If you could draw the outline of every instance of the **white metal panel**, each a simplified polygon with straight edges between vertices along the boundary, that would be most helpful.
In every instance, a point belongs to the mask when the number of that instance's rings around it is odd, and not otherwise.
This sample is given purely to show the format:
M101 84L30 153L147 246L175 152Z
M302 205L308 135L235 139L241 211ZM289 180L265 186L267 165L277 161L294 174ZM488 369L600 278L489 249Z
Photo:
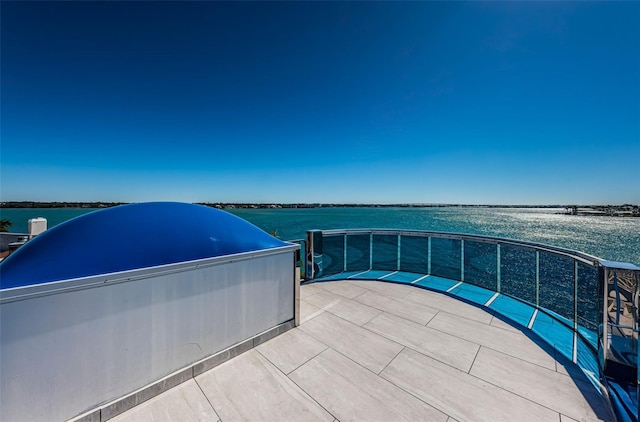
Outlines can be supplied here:
M284 250L280 253L179 272L173 272L115 283L94 284L84 288L38 295L0 303L0 420L66 420L100 404L122 396L177 370L286 321L294 319L294 271L292 251Z

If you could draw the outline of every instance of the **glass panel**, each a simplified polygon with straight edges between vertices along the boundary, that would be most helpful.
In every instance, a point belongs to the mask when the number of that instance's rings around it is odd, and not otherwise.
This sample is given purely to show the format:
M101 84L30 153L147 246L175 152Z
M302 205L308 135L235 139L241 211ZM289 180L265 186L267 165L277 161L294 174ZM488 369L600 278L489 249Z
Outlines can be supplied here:
M372 268L376 270L384 270L397 271L398 235L377 235L373 234L373 245Z
M418 281L414 285L418 286L422 286L432 290L447 291L459 283L455 280L451 280L435 276L431 276Z
M528 302L535 305L536 301L536 254L534 249L524 247L501 244L501 263L500 267L501 275L501 293L508 294Z
M532 330L539 335L565 357L571 360L573 356L573 329L559 321L559 320L543 311L539 311L537 315Z
M370 234L360 234L358 235L347 235L347 271L364 271L370 269Z
M634 368L638 359L637 347L638 337L638 311L637 307L638 301L638 284L640 280L639 274L630 270L610 268L608 272L609 276L607 283L607 319L611 345L609 349L607 358Z
M431 274L438 276L456 280L461 280L461 240L456 239L438 238L433 237L431 242Z
M569 257L549 252L540 252L539 257L539 300L540 306L544 307L572 321L574 320L574 260Z
M602 295L599 294L598 283L598 269L586 263L578 262L578 324L591 330L596 331L599 324L599 320L598 316L601 312L600 299Z
M598 346L598 331L590 330L585 328L581 326L578 326L578 331L581 336L587 344L590 344L593 349L597 350Z
M401 235L400 256L400 270L403 271L424 274L428 274L428 237Z
M323 239L322 232L318 230L312 230L307 232L307 238L309 246L307 250L308 255L305 255L305 271L308 277L320 277L322 274L322 241Z
M463 283L448 292L454 295L463 298L471 302L483 305L493 296L495 295L495 292L485 289L481 287L469 284Z
M404 272L399 272L386 277L385 276L385 281L389 281L406 284L410 284L422 277L422 275L420 274Z
M497 291L497 244L465 240L464 245L464 274L465 282L479 286L490 290Z
M632 330L637 328L638 319L637 310L638 281L639 275L629 270L611 268L609 272L607 303L609 322L627 327ZM631 331L627 331L625 335L632 335Z
M339 273L344 271L344 235L337 235L339 236L323 237L323 270L322 275L327 275Z
M578 365L582 368L586 369L592 373L597 377L599 373L599 371L597 355L594 349L592 349L586 341L579 337L578 336L577 347L577 355Z
M524 327L527 327L535 309L534 307L519 300L500 294L488 307L495 310L500 314L510 319Z

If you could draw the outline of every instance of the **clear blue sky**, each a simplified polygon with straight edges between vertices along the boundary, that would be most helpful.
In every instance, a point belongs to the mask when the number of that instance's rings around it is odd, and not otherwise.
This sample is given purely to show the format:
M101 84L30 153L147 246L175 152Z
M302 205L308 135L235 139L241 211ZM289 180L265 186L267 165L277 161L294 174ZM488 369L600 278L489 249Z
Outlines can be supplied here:
M84 201L337 202L527 204L580 203L603 204L640 203L640 2L439 2L383 3L59 2L1 2L1 200Z

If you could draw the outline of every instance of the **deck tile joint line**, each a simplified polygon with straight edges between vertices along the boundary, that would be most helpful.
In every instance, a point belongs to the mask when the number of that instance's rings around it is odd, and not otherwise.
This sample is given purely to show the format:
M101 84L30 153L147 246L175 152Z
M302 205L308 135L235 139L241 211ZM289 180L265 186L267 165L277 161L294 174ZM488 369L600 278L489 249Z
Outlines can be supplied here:
M459 286L463 284L463 282L461 281L456 284L452 286L448 289L447 288L446 292L450 292Z
M519 393L506 388L488 380L486 380L469 372L469 376L476 378L476 379L489 384L502 390L510 394L518 397L525 400L538 406L549 410L556 413L560 413L556 409L552 408L547 405L538 402L533 399L523 395Z
M424 325L426 328L430 322L434 320L437 315L441 312L445 312L447 311L438 310L437 311ZM431 328L430 326L429 328Z
M428 275L426 275L422 276L415 280L410 283L410 284L414 284L424 279L425 279L431 275L426 274Z
M372 271L370 270L365 270L367 271L363 271L359 273L357 273L347 277L347 279L351 279L361 275L366 274L366 273Z
M329 346L323 343L320 344L322 344L326 347L321 351L301 364L292 370L287 374L285 374L287 377L292 373L315 358L328 349L329 349Z
M289 375L301 367L315 358L323 352L329 348L329 346L324 343L323 343L316 339L319 343L326 347L325 348L296 367L287 373L286 373L282 370L273 362L265 355L259 351L256 347L256 351L261 355L270 363L283 374L288 377ZM303 331L304 334L311 336Z
M391 380L381 375L380 376L381 378L390 384L394 386L400 390L403 391L429 407L436 410L441 413L448 417L447 422L451 416L447 413L445 409L441 408L435 404L425 401L425 399L417 395L412 391L402 386L397 384Z
M467 373L470 375L476 360L482 347L484 346L480 345L477 345L479 346L477 350L471 365L470 365L469 369Z
M382 371L379 373L374 372L373 370L365 366L359 362L341 352L341 351L328 347L328 348L344 357L365 370L375 376L383 378L381 375ZM389 339L391 341L403 347L402 351L406 346ZM387 337L381 336L382 337L386 338Z
M485 307L489 307L493 302L500 294L501 293L497 292L484 304Z
M389 277L398 273L400 271L395 271L393 272L392 272L383 276L378 278L378 280L382 280L386 278L387 277Z
M402 348L385 366L385 367L376 374L377 376L381 377L382 372L396 359L401 352L405 350L407 346L406 346L399 343L402 347Z
M538 313L538 309L535 309L528 324L527 323L527 328L531 330L532 328Z
M297 387L310 399L326 412L328 414L336 420L340 420L332 413L320 403L309 393L297 383L287 375L285 375L286 377L290 381ZM316 357L318 356L317 354Z
M217 412L215 408L211 402L209 398L204 391L198 382L197 378L195 377L191 378L194 380L199 389L202 393L214 412L214 413L218 419L218 421L221 421L220 415ZM210 369L214 369L216 368L212 368ZM205 371L205 373L207 372L209 371Z

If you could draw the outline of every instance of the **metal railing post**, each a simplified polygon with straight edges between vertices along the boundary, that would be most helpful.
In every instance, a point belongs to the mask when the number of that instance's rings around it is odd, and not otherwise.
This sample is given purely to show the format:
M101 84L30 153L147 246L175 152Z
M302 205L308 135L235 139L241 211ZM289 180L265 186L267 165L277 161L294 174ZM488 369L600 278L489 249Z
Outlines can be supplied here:
M610 366L612 373L622 364L636 370L625 370L625 379L640 378L640 357L615 353L621 346L637 353L640 321L638 317L640 268L632 264L608 261L580 252L531 242L472 235L418 231L357 229L350 230L307 231L306 272L309 280L323 276L323 247L327 247L326 262L333 270L340 270L331 265L331 258L338 254L341 242L343 249L343 271L349 270L349 236L353 237L353 258L359 270L366 269L364 237L368 236L368 270L393 269L393 258L397 272L402 270L403 259L407 260L407 271L417 264L423 268L426 253L427 275L432 274L434 266L442 265L446 270L451 265L449 252L453 254L457 252L453 244L450 249L441 245L436 258L442 257L445 262L433 262L433 238L460 241L459 249L460 281L476 275L483 264L489 272L495 262L495 291L500 294L504 288L508 295L529 305L534 302L535 308L527 326L535 331L536 317L545 315L537 328L545 330L549 316L565 329L573 331L572 345L559 351L574 362L589 366L589 361L597 356L602 375L609 375L607 362L617 362ZM568 297L556 297L552 290L557 279L560 283L561 292L568 288L569 262L573 262L573 303L569 304ZM594 310L602 311L602 320L598 322L598 346L593 348L591 333L583 333L583 329L591 330ZM592 297L593 275L583 264L596 268L602 304L594 302ZM409 240L414 237L427 238L426 250L411 250L412 243L403 241L404 236ZM531 274L531 251L535 252L535 298L531 298L530 290ZM495 257L483 254L488 248L474 248L475 242L487 242L495 246ZM503 248L505 253L505 274L513 274L513 270L523 270L523 280L517 273L515 278L506 276L503 285L502 274ZM522 298L511 282L527 285ZM337 237L324 245L323 237ZM580 312L584 313L586 325L581 325ZM391 244L391 238L396 238L396 245ZM468 256L469 268L465 263ZM468 244L469 252L464 251Z
M399 271L400 271L401 267L401 236L399 233L397 236L397 263L396 270Z
M497 283L496 285L498 294L500 291L501 293L501 245L498 243L496 243L496 258L497 262L496 263L497 267L496 268L496 273Z
M322 255L322 230L309 230L307 233L307 239L305 275L308 279L313 279L317 277L321 271L321 262L317 263L316 258Z
M369 270L372 270L373 268L373 233L370 233L369 236Z
M464 281L464 275L465 275L464 271L465 263L464 259L465 259L464 247L464 243L465 243L464 239L461 239L460 244L461 254L460 263L461 267L460 274L460 281Z
M538 250L536 250L536 279L535 283L536 303L536 307L540 307L539 290L540 270L540 255Z
M347 270L347 261L348 257L347 250L348 245L347 242L347 234L344 234L343 237L343 272L346 272Z
M431 274L432 272L432 256L431 252L432 248L432 238L430 235L428 238L428 274Z
M602 347L601 353L602 353L600 365L602 371L604 369L604 365L606 362L607 357L609 353L609 342L608 333L609 329L608 324L608 291L609 269L606 267L604 267L602 272L603 276L601 291L602 297L602 306L603 308L601 326L601 333L600 344Z
M574 304L573 317L574 321L573 326L573 338L572 361L577 364L577 355L578 351L577 346L578 337L577 339L578 327L578 261L574 259L574 292L573 296Z

